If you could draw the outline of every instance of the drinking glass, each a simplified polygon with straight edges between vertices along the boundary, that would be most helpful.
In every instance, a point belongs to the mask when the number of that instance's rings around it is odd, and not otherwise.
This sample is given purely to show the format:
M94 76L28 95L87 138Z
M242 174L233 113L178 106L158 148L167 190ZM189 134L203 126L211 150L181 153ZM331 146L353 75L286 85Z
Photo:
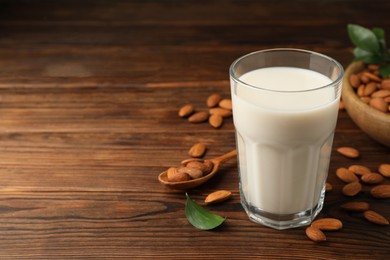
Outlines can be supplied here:
M310 224L323 207L325 192L325 183L327 177L340 96L342 87L343 68L337 61L325 55L307 50L281 48L254 52L239 58L233 62L230 68L231 93L233 105L233 115L238 153L239 171L239 186L242 206L251 220L276 229L293 228Z

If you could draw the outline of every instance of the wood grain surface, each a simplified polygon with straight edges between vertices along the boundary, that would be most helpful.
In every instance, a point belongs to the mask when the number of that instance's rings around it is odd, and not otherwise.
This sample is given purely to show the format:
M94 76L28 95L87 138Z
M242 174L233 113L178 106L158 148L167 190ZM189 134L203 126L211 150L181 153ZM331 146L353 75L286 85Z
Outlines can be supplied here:
M344 227L340 232L327 232L328 242L315 244L306 237L304 228L278 231L250 222L240 204L236 160L225 163L219 174L208 183L190 192L191 197L201 204L207 194L218 189L232 190L233 197L224 203L206 207L212 211L227 217L226 222L214 231L198 231L187 222L184 211L185 197L183 192L168 189L158 183L157 177L160 172L186 158L188 149L195 143L204 141L208 146L207 158L218 156L235 148L235 139L232 119L227 119L221 129L215 130L207 124L191 124L177 116L178 107L190 102L199 110L206 110L205 99L214 92L230 98L228 68L237 57L252 51L276 47L290 47L308 49L326 54L338 60L346 67L352 59L352 45L347 36L346 27L348 23L357 23L368 27L381 26L390 34L390 1L335 0L325 1L298 0L190 1L169 0L99 1L56 1L0 0L0 259L113 259L117 258L212 259L260 258L265 259L388 259L390 252L390 227L371 224L357 214L346 213L338 206L346 201L361 200L369 202L372 208L390 219L390 201L373 199L368 193L371 186L365 185L363 191L354 199L343 196L341 190L344 184L335 175L336 168L362 163L375 171L381 163L390 163L390 149L372 140L355 125L345 111L340 111L333 147L352 146L360 149L361 157L355 160L345 158L333 150L328 179L334 189L327 194L321 217L336 217L343 221Z

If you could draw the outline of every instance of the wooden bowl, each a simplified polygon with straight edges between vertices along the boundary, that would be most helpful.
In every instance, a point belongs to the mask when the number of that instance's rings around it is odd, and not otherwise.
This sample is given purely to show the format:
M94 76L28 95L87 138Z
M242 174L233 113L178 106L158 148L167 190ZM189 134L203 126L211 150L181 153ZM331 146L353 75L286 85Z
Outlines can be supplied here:
M390 147L390 114L388 113L386 114L373 108L367 104L360 100L360 99L355 92L349 82L350 75L358 72L364 69L364 65L362 62L352 62L347 68L343 79L343 83L342 98L347 112L356 125L366 133L373 139L389 147Z

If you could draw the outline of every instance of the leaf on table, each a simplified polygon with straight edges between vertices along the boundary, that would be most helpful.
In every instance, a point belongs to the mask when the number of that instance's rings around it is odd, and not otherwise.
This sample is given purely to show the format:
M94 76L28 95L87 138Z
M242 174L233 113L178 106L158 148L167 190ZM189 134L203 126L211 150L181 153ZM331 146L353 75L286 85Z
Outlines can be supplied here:
M207 210L203 207L199 205L189 197L189 196L186 192L186 200L185 213L188 220L193 226L199 229L204 230L208 230L213 229L219 226L224 222L226 218L224 218Z

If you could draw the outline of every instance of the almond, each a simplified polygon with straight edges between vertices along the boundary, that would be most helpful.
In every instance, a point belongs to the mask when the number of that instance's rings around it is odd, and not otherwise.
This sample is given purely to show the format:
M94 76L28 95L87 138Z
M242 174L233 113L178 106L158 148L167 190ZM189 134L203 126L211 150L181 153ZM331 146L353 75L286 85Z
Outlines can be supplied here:
M390 89L390 78L388 79L386 79L382 80L381 85L383 89Z
M333 188L333 187L330 183L326 182L325 187L325 191L328 192L332 190Z
M212 114L209 118L209 123L212 127L217 128L221 127L223 123L223 117L217 114Z
M191 123L200 123L205 121L209 118L209 114L207 112L201 111L203 112L198 112L192 115L188 118L188 121Z
M229 117L232 116L232 111L230 110L218 107L219 108L213 108L209 109L209 113L212 114L210 115L217 114L225 118L225 117Z
M360 97L363 97L364 96L364 92L365 86L366 85L362 84L358 87L357 91L357 95Z
M207 149L205 144L201 143L196 143L190 148L189 153L188 151L189 156L197 158L202 157L205 153Z
M364 89L363 95L365 96L369 96L376 91L377 87L377 83L375 82L372 82L368 83Z
M195 179L199 178L203 176L203 172L200 169L188 167L182 167L177 170L181 173L184 173L188 175L193 179Z
M214 165L213 164L210 160L188 159L189 160L182 161L182 165L186 167L193 168L195 168L201 170L203 175L204 176L211 172L213 168Z
M352 202L348 202L341 205L340 207L345 210L350 211L362 212L368 210L370 206L369 207L369 203L365 202L356 201Z
M379 173L380 173L384 176L386 177L390 177L390 164L381 164L378 169Z
M361 165L352 165L348 167L348 170L352 171L355 175L357 175L361 176L365 174L370 173L371 171L368 167Z
M382 199L386 198L390 198L390 185L382 184L383 185L378 185L374 187L370 190L371 195L375 198L378 198Z
M219 102L219 107L230 110L232 110L232 103L231 99L224 99Z
M378 97L380 98L384 98L390 96L390 90L386 89L381 89L383 90L379 90L375 92L371 95L373 99L374 98Z
M191 179L190 176L185 173L181 172L178 171L178 168L174 167L172 167L167 170L167 178L169 182L176 182L187 181Z
M355 74L351 74L349 78L349 83L350 83L352 87L356 88L359 87L360 83L360 78Z
M384 179L384 178L381 174L377 173L369 173L362 176L361 179L364 183L371 184L377 184L383 181Z
M206 198L205 200L205 204L212 204L224 201L230 198L231 196L231 192L226 190L220 190L209 194Z
M222 98L220 94L213 93L215 94L210 95L207 99L206 103L208 107L213 107L217 106L220 101Z
M319 242L326 241L326 237L325 235L320 229L309 226L309 227L306 228L306 231L305 231L308 238L315 242Z
M368 64L367 66L369 70L374 71L376 71L381 67L377 64Z
M347 196L354 196L358 194L362 189L362 185L358 182L353 182L346 184L342 189L342 193Z
M339 168L336 170L336 174L338 178L347 183L356 182L360 181L359 180L357 176L351 171L345 168Z
M311 227L321 230L331 231L340 230L343 226L342 222L338 219L334 218L321 218L323 219L319 219L312 222Z
M372 98L369 103L369 105L378 110L385 113L388 111L388 105L386 101L382 98Z
M363 74L361 74L360 79L362 83L366 84L370 82L370 78Z
M373 81L380 82L381 82L381 78L380 78L374 74L370 72L366 72L368 71L364 72L363 71L363 76L365 76L371 80Z
M194 107L192 105L188 104L183 106L179 109L178 115L181 117L186 117L191 115L194 111Z
M355 158L359 157L360 154L358 150L354 148L350 147L339 147L338 149L337 147L337 152L338 152L346 157L351 158Z
M371 210L368 210L364 212L363 215L365 219L373 223L380 225L389 225L389 221L383 216L380 214L376 212Z
M345 109L345 105L343 101L341 100L339 103L339 110L344 110Z

